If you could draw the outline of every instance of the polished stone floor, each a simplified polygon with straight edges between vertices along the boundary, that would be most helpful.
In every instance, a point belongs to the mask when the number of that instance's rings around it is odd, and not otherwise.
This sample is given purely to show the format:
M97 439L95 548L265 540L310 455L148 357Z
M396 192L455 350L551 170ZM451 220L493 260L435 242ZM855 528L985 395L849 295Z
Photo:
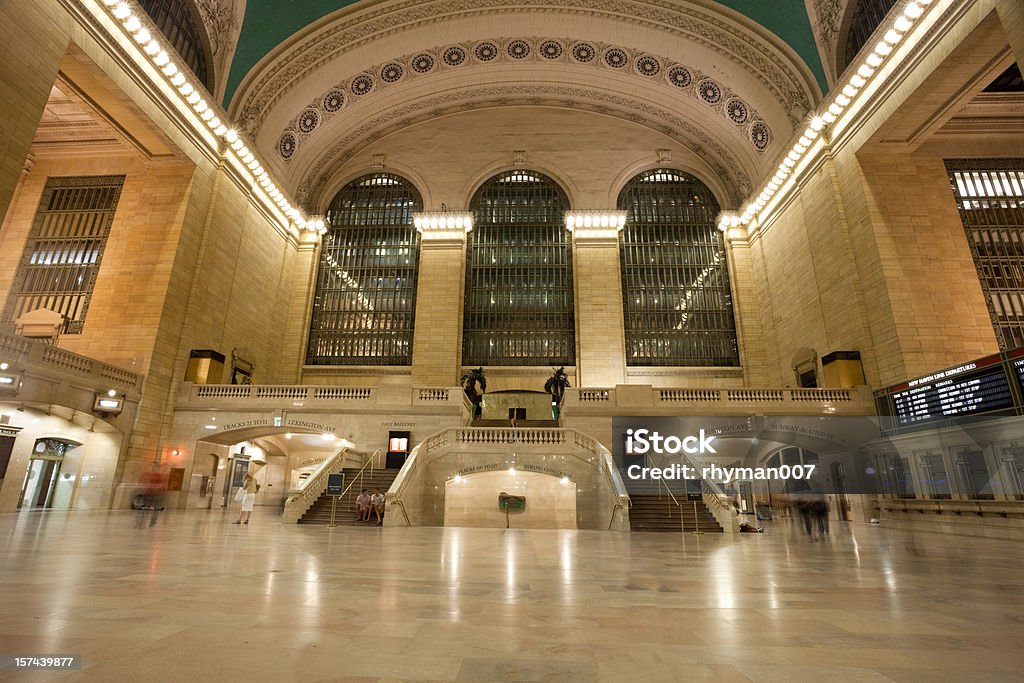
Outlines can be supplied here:
M231 525L235 513L211 512L165 513L155 527L136 529L132 512L0 514L0 653L81 654L84 668L77 672L0 672L0 680L174 681L692 681L1019 681L1024 667L1024 544L901 532L873 526L840 525L826 541L807 540L784 521L775 522L764 535L694 536L602 532L418 528L412 529L282 526L271 512L258 510L249 526Z

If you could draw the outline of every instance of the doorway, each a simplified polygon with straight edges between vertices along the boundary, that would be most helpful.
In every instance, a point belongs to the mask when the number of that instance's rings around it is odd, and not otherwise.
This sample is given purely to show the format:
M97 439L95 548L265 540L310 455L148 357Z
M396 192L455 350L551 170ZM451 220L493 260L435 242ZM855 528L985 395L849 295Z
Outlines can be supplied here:
M55 439L38 439L34 445L30 462L25 478L19 503L19 509L37 509L42 508L69 509L75 481L73 474L61 475L61 468L66 454L79 445Z

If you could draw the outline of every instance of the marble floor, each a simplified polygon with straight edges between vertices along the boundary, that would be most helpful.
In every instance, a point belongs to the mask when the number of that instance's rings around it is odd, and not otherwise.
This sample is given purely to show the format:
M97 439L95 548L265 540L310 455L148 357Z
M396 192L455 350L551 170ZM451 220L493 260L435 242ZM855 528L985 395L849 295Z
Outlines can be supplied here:
M30 512L0 516L0 653L81 654L80 672L0 670L0 680L175 681L720 681L1019 681L1024 667L1024 545L980 539L911 533L864 525L839 525L826 541L807 540L785 521L775 522L763 535L695 536L578 531L283 526L271 511L257 510L250 526L231 525L235 513L216 511L164 513L155 527L136 529L133 512Z

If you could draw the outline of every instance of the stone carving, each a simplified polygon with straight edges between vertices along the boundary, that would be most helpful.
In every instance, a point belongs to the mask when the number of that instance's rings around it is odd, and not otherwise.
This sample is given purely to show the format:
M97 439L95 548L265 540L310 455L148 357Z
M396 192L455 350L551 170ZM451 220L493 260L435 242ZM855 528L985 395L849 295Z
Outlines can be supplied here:
M268 111L309 73L325 67L361 45L416 27L443 23L451 16L514 14L526 12L565 12L577 16L621 17L624 22L658 32L671 34L714 51L742 67L769 90L783 106L794 126L811 107L812 100L817 98L809 72L802 72L783 54L743 27L718 15L715 10L691 3L681 4L672 0L521 0L512 6L504 0L438 0L429 4L417 0L397 0L377 4L310 32L247 83L237 108L239 125L254 137Z
M751 192L752 184L734 154L699 126L669 110L625 96L564 85L511 85L470 88L420 99L386 111L350 130L320 155L303 178L297 190L297 200L300 205L315 201L335 171L373 141L398 128L456 111L464 111L467 101L472 100L475 106L507 104L515 100L557 104L568 99L574 102L576 109L605 113L629 120L636 120L680 141L709 164L713 172L725 181L729 201L735 206Z
M824 57L823 61L826 71L832 72L837 68L836 57L840 52L839 39L840 28L847 9L854 4L856 0L807 0L808 13L812 21L812 31Z
M235 0L196 0L196 5L210 41L210 51L213 56L218 55L225 43L230 40L238 27L235 17Z
M698 71L673 63L666 58L601 43L573 42L568 39L519 38L510 40L492 39L481 41L472 46L452 45L404 56L370 68L369 73L380 73L381 88L403 80L404 65L408 63L410 78L432 71L436 62L435 55L441 55L442 60L450 69L506 61L520 62L533 54L535 60L545 61L561 57L563 45L572 45L570 63L618 71L643 78L646 84L652 82L674 86L699 101L712 107L733 124L743 128L753 119L760 119L759 113L727 88ZM296 134L295 142L297 147L320 125L345 105L344 82L337 85L309 105L285 130ZM361 98L370 93L375 84L368 72L351 80L348 90ZM768 135L761 134L755 139L745 127L740 133L759 152L765 151L770 135L766 125L760 121ZM279 145L280 156L287 160L294 157L295 149L288 146L289 156L285 158L284 147ZM319 109L321 116L313 121L311 113ZM631 61L634 65L633 71L623 69ZM467 60L467 54L474 54L476 61ZM722 107L722 101L727 101L729 105ZM689 88L696 81L697 87Z

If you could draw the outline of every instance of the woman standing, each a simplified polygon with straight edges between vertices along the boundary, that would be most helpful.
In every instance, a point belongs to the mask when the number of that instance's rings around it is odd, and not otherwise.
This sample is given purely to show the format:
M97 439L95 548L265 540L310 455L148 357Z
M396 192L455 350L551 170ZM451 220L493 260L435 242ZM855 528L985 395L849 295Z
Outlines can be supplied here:
M236 524L248 524L254 506L256 495L260 487L252 473L246 473L241 489L244 492L241 501L241 507L239 519L232 523Z

